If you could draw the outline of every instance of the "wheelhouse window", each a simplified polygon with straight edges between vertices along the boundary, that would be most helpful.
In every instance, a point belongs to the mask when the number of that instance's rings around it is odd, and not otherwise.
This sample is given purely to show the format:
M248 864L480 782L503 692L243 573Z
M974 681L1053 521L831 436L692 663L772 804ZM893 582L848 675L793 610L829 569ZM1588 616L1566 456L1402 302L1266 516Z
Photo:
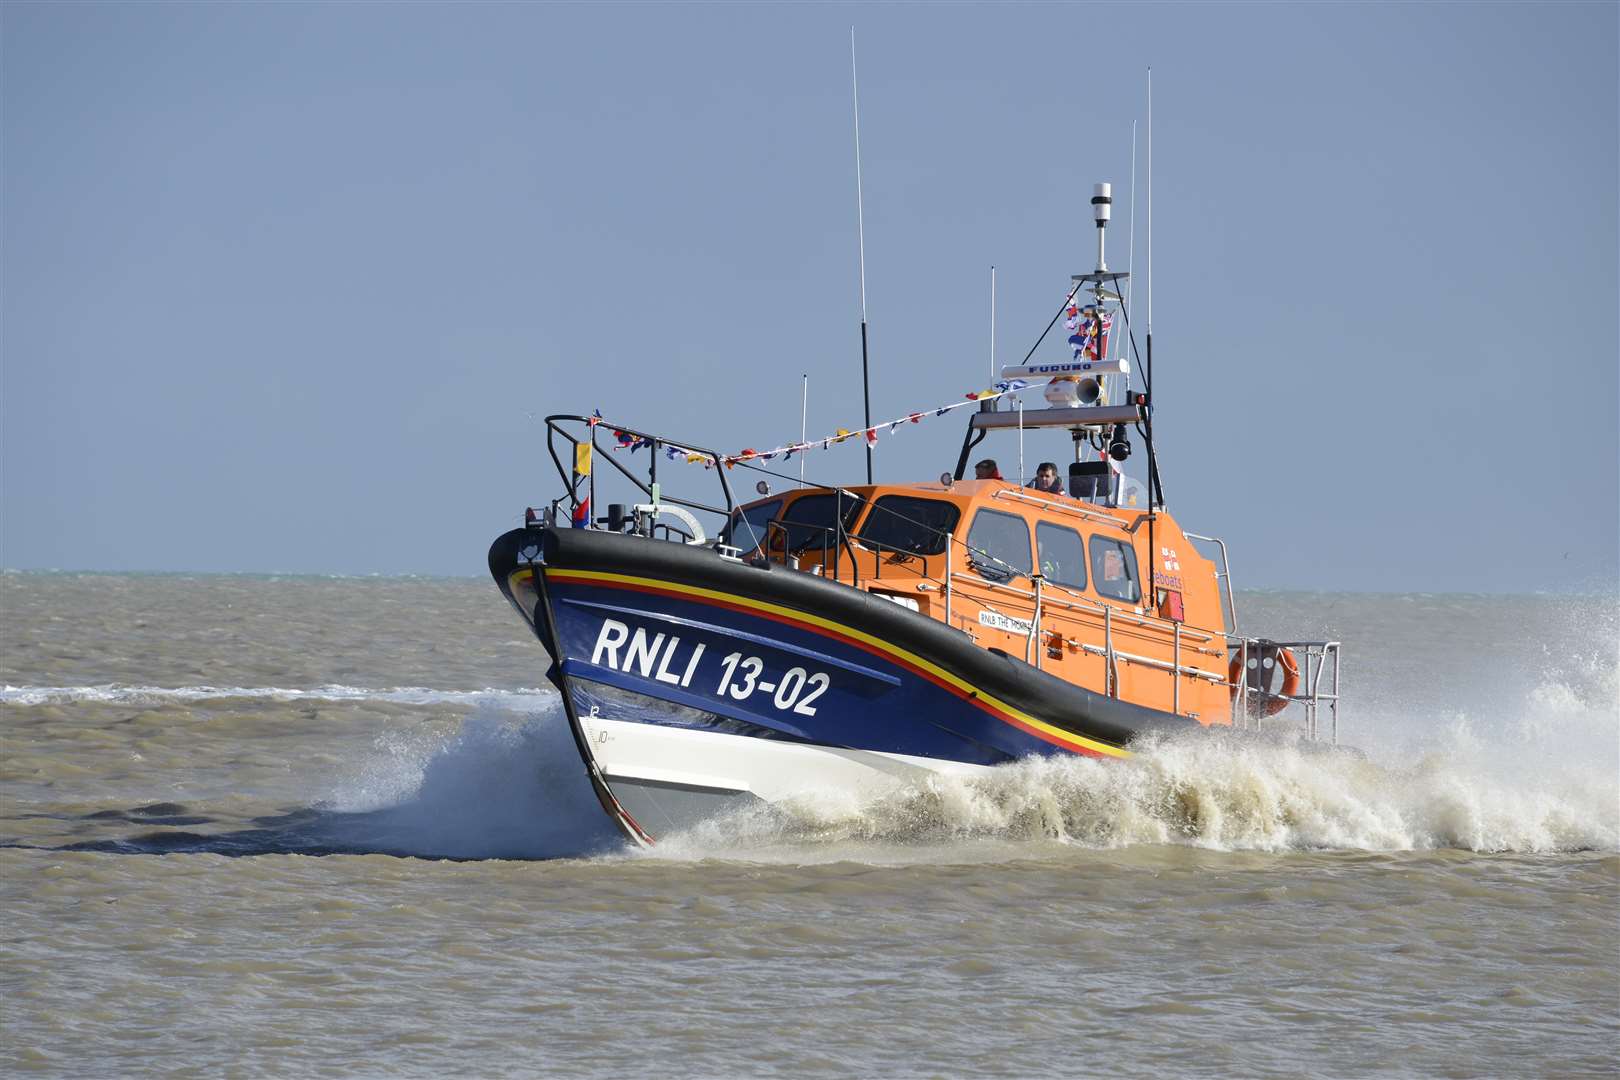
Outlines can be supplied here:
M1027 522L1021 517L1003 512L985 509L977 512L968 536L968 556L972 569L991 581L1006 582L1018 575L1027 576L1031 573L1031 540Z
M802 496L790 503L781 518L786 525L787 547L789 551L799 551L826 546L829 551L837 544L835 515L842 508L842 527L846 531L852 527L865 504L864 500L852 494L831 493Z
M868 545L879 549L919 555L934 555L943 553L960 517L960 510L952 503L935 499L891 495L879 498L860 529L859 539Z
M1085 548L1081 536L1073 529L1046 522L1039 522L1036 531L1038 562L1042 576L1052 582L1077 589L1084 589L1087 581Z
M1095 590L1100 595L1135 604L1141 599L1135 551L1123 541L1093 535L1089 540L1090 564Z
M744 551L751 551L763 546L767 538L767 523L775 518L782 505L782 499L774 499L749 507L741 508L734 512L721 538L721 543L736 547Z

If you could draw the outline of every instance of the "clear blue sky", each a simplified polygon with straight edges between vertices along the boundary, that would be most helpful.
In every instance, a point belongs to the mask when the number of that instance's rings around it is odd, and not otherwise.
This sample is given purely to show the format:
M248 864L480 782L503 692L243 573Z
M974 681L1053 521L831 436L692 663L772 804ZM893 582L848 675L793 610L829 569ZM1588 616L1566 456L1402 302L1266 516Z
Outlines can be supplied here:
M811 373L811 434L859 421L858 290L848 51L851 24L859 34L874 411L880 418L957 399L986 381L988 265L999 266L999 355L1022 355L1091 257L1090 184L1111 179L1118 197L1113 262L1124 262L1132 120L1144 117L1144 69L1154 66L1156 415L1169 505L1187 527L1229 539L1239 585L1423 591L1615 588L1620 507L1616 4L840 6L836 5L12 4L3 6L3 475L0 565L23 568L481 574L487 542L556 490L534 415L593 410L723 448L772 445L798 436L799 373ZM939 418L878 446L880 479L929 479L954 462L961 423ZM815 459L824 479L859 480L862 454L853 442Z

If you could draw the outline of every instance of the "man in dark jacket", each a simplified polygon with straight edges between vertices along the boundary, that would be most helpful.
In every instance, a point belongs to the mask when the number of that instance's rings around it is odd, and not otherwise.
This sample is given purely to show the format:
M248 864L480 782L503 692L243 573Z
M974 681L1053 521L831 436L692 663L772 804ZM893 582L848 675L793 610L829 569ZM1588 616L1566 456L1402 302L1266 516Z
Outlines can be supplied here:
M1038 466L1035 478L1029 483L1028 487L1037 491L1050 494L1064 494L1064 487L1058 473L1057 465L1052 462L1043 462Z

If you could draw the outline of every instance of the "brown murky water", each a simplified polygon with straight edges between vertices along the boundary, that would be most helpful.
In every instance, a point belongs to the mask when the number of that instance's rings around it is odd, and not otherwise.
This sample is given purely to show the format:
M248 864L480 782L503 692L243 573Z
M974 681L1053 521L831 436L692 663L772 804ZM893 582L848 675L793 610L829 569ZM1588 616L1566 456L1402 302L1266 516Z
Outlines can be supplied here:
M674 839L652 854L625 853L586 789L533 643L490 585L480 581L0 574L0 1071L77 1076L151 1075L1126 1075L1530 1076L1620 1072L1620 735L1613 600L1256 594L1239 598L1250 626L1342 637L1348 650L1345 734L1367 758L1302 753L1295 745L1160 744L1128 763L1024 763L978 784L939 784L874 807L808 806Z

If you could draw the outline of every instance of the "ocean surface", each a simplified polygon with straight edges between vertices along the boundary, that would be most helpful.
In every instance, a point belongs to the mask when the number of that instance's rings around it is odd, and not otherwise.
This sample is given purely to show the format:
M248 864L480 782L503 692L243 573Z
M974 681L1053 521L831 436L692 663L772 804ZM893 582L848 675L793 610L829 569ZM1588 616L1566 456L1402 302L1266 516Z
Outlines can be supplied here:
M590 794L533 640L490 583L474 580L3 573L0 589L0 1073L70 1076L1331 1076L1611 1076L1620 1073L1620 618L1614 598L1239 593L1243 628L1280 637L1336 636L1346 645L1342 739L1365 755L1308 753L1282 730L1261 745L1203 738L1155 743L1129 762L1026 762L979 782L936 783L874 806L809 805L675 838L649 853L626 851Z

